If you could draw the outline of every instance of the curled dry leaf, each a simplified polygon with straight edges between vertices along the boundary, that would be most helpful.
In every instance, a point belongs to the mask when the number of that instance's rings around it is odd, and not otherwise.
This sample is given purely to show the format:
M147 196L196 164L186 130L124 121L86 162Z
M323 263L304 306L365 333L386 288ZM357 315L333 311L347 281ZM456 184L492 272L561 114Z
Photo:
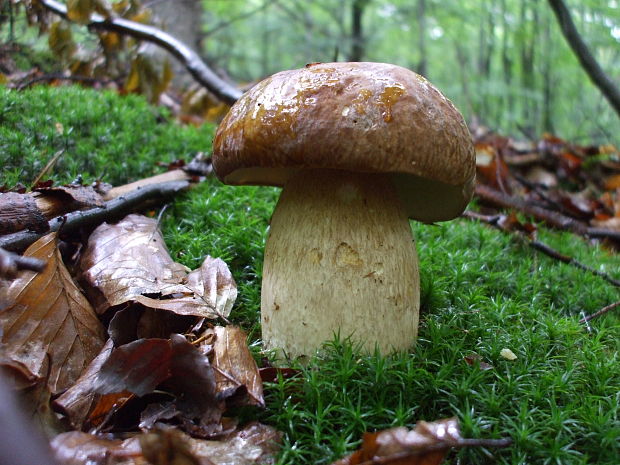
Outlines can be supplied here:
M98 353L104 342L104 330L91 306L74 283L63 262L57 246L56 234L52 233L42 238L26 250L24 255L47 261L48 265L42 273L26 272L4 289L0 289L0 325L3 329L1 334L0 355L4 365L12 368L31 381L45 379L53 395L73 385L84 369Z
M114 225L104 224L98 227L89 238L88 247L81 261L82 275L85 282L96 290L94 298L97 302L96 309L99 313L105 312L108 308L128 302L138 302L148 307L166 310L182 315L191 315L207 318L227 317L237 296L236 284L225 263L219 259L207 257L200 268L188 274L186 268L172 260L157 226L157 220L133 214ZM167 297L164 299L156 299L151 296Z
M248 395L244 403L264 407L263 390L262 382L257 365L248 348L245 334L240 328L233 326L215 327L216 339L213 348L213 365L216 371L217 392L224 392L230 390L236 390L244 385Z
M461 436L459 425L456 417L432 422L419 421L413 430L402 427L393 428L375 433L366 433L363 438L362 447L352 454L332 464L333 465L368 465L375 464L398 465L436 465L441 463L449 449L455 447L479 446L492 447L506 447L512 442L508 439L489 440L465 439Z

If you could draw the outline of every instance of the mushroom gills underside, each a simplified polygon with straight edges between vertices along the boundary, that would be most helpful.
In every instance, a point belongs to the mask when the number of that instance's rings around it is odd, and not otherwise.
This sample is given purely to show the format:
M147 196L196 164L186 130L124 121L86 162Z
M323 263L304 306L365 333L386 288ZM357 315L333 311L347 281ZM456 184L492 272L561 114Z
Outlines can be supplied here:
M265 252L261 301L261 315L263 338L266 348L275 349L287 356L311 355L337 333L342 338L349 337L365 351L370 353L377 347L384 353L412 348L417 335L419 304L418 260L409 221L389 175L326 170L302 170L291 176L285 185L272 218Z

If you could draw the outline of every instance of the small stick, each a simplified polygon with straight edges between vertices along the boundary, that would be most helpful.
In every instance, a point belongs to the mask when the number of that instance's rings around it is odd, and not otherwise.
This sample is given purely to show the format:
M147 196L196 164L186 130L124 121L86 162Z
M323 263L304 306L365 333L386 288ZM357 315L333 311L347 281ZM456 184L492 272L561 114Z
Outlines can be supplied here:
M36 185L56 163L61 155L64 153L64 149L60 149L62 150L57 151L54 155L49 161L46 165L33 182L31 186L36 186Z
M39 259L32 257L25 257L3 250L5 249L0 248L0 279L11 279L15 277L18 271L26 270L40 272L44 270L46 263Z
M160 203L187 189L191 184L187 181L171 181L142 187L124 195L106 202L103 207L96 207L88 210L76 211L63 216L57 217L49 221L49 229L48 233L57 231L62 227L64 234L69 234L81 227L94 227L105 221L111 221L121 218L130 212L143 208L154 203ZM0 247L14 251L23 250L45 234L28 231L21 231L0 237Z
M552 210L528 203L524 199L508 195L482 184L477 184L475 188L475 195L485 202L492 204L501 208L510 208L518 210L557 229L566 230L582 236L620 240L620 232L610 229L589 227L584 223L578 220Z
M600 316L616 308L620 307L620 301L619 301L606 306L601 309L593 314L586 316L579 321L580 324L586 324L591 320Z

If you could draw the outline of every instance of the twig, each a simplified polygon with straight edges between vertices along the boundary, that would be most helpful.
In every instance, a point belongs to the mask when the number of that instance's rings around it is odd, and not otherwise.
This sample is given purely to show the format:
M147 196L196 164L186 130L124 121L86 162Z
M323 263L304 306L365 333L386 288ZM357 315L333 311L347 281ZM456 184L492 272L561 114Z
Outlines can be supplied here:
M611 230L609 229L588 227L585 223L551 210L537 206L529 204L523 199L507 195L483 184L477 184L475 188L475 193L482 201L504 208L511 208L516 209L540 221L542 221L555 228L569 231L584 236L596 238L606 238L620 241L620 231Z
M25 257L12 253L0 248L0 279L11 279L15 277L18 271L25 270L39 272L43 271L47 263L34 257Z
M197 81L225 103L232 104L242 95L242 91L222 79L206 65L199 55L173 36L157 28L120 18L105 18L97 14L92 14L91 19L87 26L92 29L99 29L116 32L153 43L165 49L181 62ZM39 0L39 3L52 12L68 20L66 6L56 0Z
M166 200L189 187L190 183L186 181L172 181L140 187L124 195L106 202L103 207L98 207L86 210L73 212L66 215L57 217L49 221L49 231L45 233L58 231L62 225L63 233L69 234L82 227L92 227L104 221L112 221L122 217L132 211ZM0 247L13 251L19 251L23 250L40 238L44 234L28 231L22 231L0 237Z
M359 463L358 465L372 465L396 463L408 463L407 460L411 460L414 463L412 459L419 456L436 452L446 451L451 448L478 447L502 448L510 446L513 441L509 438L504 439L460 439L455 442L441 442L437 444L423 446L420 450L415 450L399 452L384 456L377 456Z
M36 185L46 174L55 164L60 157L64 152L64 149L62 149L57 151L49 161L33 182L31 186L36 186Z
M620 307L620 301L619 301L606 306L599 310L593 314L586 316L579 321L580 324L586 324L591 320L600 316L607 313L612 310Z
M506 232L510 232L527 241L528 245L536 250L543 253L548 256L562 262L591 273L601 278L617 287L620 287L620 280L615 279L606 273L600 271L590 267L569 256L562 254L548 245L538 240L531 239L519 231L511 231L504 228L498 223L503 215L485 215L475 212L467 210L462 215L464 218L477 220L485 223L499 230Z

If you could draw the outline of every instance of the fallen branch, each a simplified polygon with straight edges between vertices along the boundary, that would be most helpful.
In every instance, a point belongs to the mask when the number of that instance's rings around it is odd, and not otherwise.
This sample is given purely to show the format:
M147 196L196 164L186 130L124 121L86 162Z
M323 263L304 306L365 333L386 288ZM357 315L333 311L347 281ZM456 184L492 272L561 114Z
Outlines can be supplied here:
M586 44L581 37L572 19L569 11L565 4L562 0L548 0L551 7L560 25L562 33L590 79L603 95L614 109L617 115L620 117L620 88L617 87L612 79L606 74L592 54Z
M480 198L483 202L491 204L501 208L510 208L518 210L525 214L545 223L555 228L572 232L583 236L595 238L606 238L620 241L620 231L601 228L593 228L580 221L551 210L530 204L523 199L505 194L490 187L482 184L477 184L475 188L475 195Z
M485 215L475 212L467 210L462 215L464 218L476 220L483 222L495 228L504 232L512 233L526 242L532 248L550 257L575 267L593 274L603 279L616 287L620 287L620 280L615 279L606 273L600 271L588 266L569 256L563 254L544 243L538 240L530 238L524 234L518 231L514 231L503 228L500 224L501 215Z
M46 265L44 261L31 257L25 257L12 253L0 248L0 280L5 279L11 279L15 277L19 271L23 271L25 270L39 272L43 271Z
M591 320L607 313L612 310L616 308L620 308L620 301L615 303L614 303L604 307L598 311L593 314L587 316L583 318L578 322L581 324L585 324Z
M106 18L97 14L92 14L91 19L87 26L92 29L106 30L126 35L153 43L165 49L181 62L192 76L219 99L228 104L233 104L242 95L242 91L225 81L212 71L197 54L183 43L171 35L152 26L146 25L120 18ZM42 6L65 19L68 19L66 5L54 0L38 0Z
M113 221L121 218L133 211L146 208L155 204L161 203L189 187L189 181L172 181L143 186L107 202L103 206L81 211L77 211L49 220L49 231L42 233L27 231L22 231L0 237L0 247L13 251L22 251L45 234L58 231L62 228L63 233L70 234L81 228L91 228L105 221Z

